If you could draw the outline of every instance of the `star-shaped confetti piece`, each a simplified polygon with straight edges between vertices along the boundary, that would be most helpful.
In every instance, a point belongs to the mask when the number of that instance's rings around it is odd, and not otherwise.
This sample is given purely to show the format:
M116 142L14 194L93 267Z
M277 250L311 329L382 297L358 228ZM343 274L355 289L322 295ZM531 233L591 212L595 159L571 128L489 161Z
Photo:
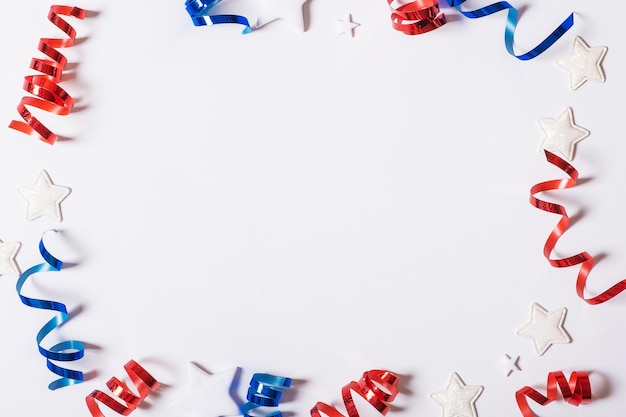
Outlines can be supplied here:
M297 29L304 31L304 25L303 6L308 0L261 0L261 4L256 27L260 27L279 19L283 19L289 22Z
M477 417L477 413L475 403L483 390L483 386L465 385L457 373L453 373L449 382L447 388L432 393L431 397L443 407L443 417Z
M568 107L557 119L543 118L538 120L540 127L544 133L544 137L541 146L541 148L554 153L557 152L570 161L574 158L576 144L588 136L590 132L574 123L572 109Z
M577 36L574 41L572 49L570 53L557 59L556 63L570 72L570 81L572 90L576 90L587 81L590 80L601 82L605 82L605 75L602 66L602 62L608 50L607 46L593 47L589 47L581 37Z
M571 339L563 325L567 311L565 307L549 312L537 303L533 303L531 311L531 321L519 330L516 334L528 338L533 339L536 351L541 356L554 344L561 344L570 343Z
M209 374L193 363L189 363L188 372L188 376L186 388L180 395L169 402L171 406L187 411L197 416L206 417L233 416L241 414L238 405L230 394L238 368L231 368L215 374Z
M499 365L503 372L506 377L510 376L514 371L520 371L521 369L518 364L519 358L521 357L517 356L513 357L505 353Z
M0 275L6 275L16 277L20 276L21 272L19 267L15 259L20 248L22 243L16 241L12 242L4 242L0 241Z
M353 38L355 34L355 29L361 25L353 21L350 13L343 19L336 19L337 29L337 34L339 35L349 33Z
M61 202L71 193L71 189L67 187L54 184L46 171L42 170L34 184L30 185L26 185L18 187L18 192L28 201L27 216L27 220L34 220L44 215L58 222L62 222Z

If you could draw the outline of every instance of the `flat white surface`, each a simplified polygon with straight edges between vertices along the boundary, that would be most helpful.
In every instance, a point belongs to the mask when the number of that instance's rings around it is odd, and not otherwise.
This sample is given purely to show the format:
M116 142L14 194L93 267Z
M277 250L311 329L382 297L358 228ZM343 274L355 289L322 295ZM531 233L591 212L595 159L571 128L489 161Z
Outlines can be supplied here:
M36 112L55 133L71 138L50 146L5 127L0 138L0 240L23 242L17 259L22 270L41 262L36 246L43 231L57 227L62 233L46 237L51 252L76 266L59 272L38 274L24 289L26 295L63 301L76 315L45 342L78 339L89 345L85 358L69 365L95 376L83 384L50 392L46 387L53 378L36 348L35 334L52 315L20 304L13 277L0 276L2 323L0 415L89 416L83 398L113 376L124 377L123 364L133 357L165 385L132 415L182 417L191 415L166 404L185 387L186 363L192 360L213 373L234 366L242 367L241 397L253 372L267 372L299 380L280 410L304 417L317 400L339 405L341 387L369 369L387 369L404 376L392 416L439 416L443 410L429 395L445 387L454 371L468 384L485 386L476 406L480 417L519 415L513 393L527 384L544 392L548 371L590 371L595 400L576 409L560 400L544 408L533 406L540 415L613 415L623 408L626 377L623 361L625 294L601 306L588 306L575 295L576 267L554 270L542 256L543 243L559 217L536 210L528 202L529 189L536 182L563 177L538 151L542 137L536 119L557 116L571 105L576 123L592 131L578 146L573 164L585 180L576 188L543 197L563 203L577 220L558 244L559 256L585 251L607 255L590 274L589 293L599 293L626 275L623 117L626 55L620 10L604 2L543 0L511 2L522 10L516 38L516 49L523 53L538 43L572 11L576 12L575 27L542 56L524 63L506 54L503 41L505 12L472 21L445 7L451 22L434 32L412 38L392 30L385 0L312 0L305 5L308 31L302 33L280 20L242 37L240 26L193 27L181 1L145 0L118 2L76 0L75 4L98 14L81 21L68 17L82 41L64 50L72 65L62 86L78 100L74 113L64 117ZM22 82L40 38L61 34L46 18L50 3L35 0L4 4L0 27L2 68L0 113L6 125L16 117ZM29 223L17 186L33 183L42 168L47 170L55 183L73 188L62 206L64 219L60 225L44 217ZM607 45L605 84L589 83L571 92L567 74L554 60L568 52L577 34L591 46ZM548 310L567 307L565 326L573 340L537 356L531 341L515 334L528 321L534 301ZM239 12L254 21L259 5L251 0L226 0L216 12ZM335 21L350 13L359 24L354 37L336 35ZM506 378L497 364L505 354L519 356L521 370ZM489 4L475 0L467 8Z

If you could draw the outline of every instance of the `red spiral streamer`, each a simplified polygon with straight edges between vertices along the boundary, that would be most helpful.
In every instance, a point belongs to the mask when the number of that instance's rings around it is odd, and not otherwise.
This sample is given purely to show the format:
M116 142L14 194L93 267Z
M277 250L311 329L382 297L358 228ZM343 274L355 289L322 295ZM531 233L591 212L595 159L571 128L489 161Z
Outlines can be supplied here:
M60 15L71 16L84 20L86 11L77 7L52 5L47 18L69 37L68 39L52 38L41 38L37 49L51 59L32 58L30 68L42 73L44 75L31 75L25 77L23 89L36 97L24 96L17 107L18 113L25 121L12 120L8 127L39 138L39 139L49 144L54 144L58 137L38 120L25 106L31 106L54 114L63 115L69 114L73 107L74 101L70 95L56 83L61 82L61 76L68 59L55 48L63 48L72 46L75 42L76 32Z
M574 372L570 375L569 384L562 371L557 371L548 373L547 384L547 396L545 396L531 387L527 386L521 389L516 392L516 399L521 412L524 417L535 417L528 404L528 398L541 405L544 406L557 399L557 387L561 391L563 398L566 402L575 406L592 401L591 386L587 372Z
M393 28L407 35L414 35L426 33L443 26L447 21L446 16L440 12L439 2L435 0L417 0L404 4L397 8L392 6L395 0L387 0L392 11L391 18Z
M389 407L388 403L392 402L398 392L397 384L398 380L398 376L388 371L382 370L371 370L365 372L359 382L352 381L342 388L342 398L344 402L348 417L360 417L352 396L352 391L356 392L375 408L379 412L384 416L389 411ZM312 417L321 417L322 413L330 417L346 417L334 407L322 402L317 402L310 412Z
M112 377L106 384L109 389L125 403L125 405L121 403L99 390L95 390L86 397L87 406L93 417L104 417L97 403L100 402L117 413L126 416L136 409L141 402L147 397L150 391L154 391L159 387L159 382L134 360L130 360L124 367L131 380L135 386L139 395L135 395L124 383L115 377Z
M561 218L546 240L543 251L544 255L551 265L558 268L581 265L576 282L576 290L579 297L589 304L594 305L603 303L611 299L626 289L626 279L622 280L597 296L586 298L584 294L588 276L594 264L594 258L587 252L583 252L564 258L551 258L552 253L559 239L565 232L569 226L570 220L564 207L558 204L538 199L535 195L542 192L554 190L572 188L577 184L578 176L578 171L570 164L556 155L546 150L545 152L547 161L559 168L567 174L569 178L550 180L536 184L530 190L530 203L538 209L551 213L561 215Z

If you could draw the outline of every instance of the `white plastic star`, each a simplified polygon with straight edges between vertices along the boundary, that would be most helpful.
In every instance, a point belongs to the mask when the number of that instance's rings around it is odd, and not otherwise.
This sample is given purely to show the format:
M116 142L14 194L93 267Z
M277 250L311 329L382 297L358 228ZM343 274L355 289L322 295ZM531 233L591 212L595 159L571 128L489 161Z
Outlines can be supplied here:
M230 391L238 368L231 368L215 374L209 374L190 361L188 369L188 378L186 388L180 395L169 402L171 406L190 412L198 416L207 417L230 416L241 415L237 404L230 395Z
M353 38L356 32L353 30L361 25L359 23L353 22L351 14L348 14L345 19L336 19L337 31L338 36L342 34L349 33Z
M22 186L18 187L18 192L28 201L27 216L27 220L33 220L45 215L59 222L62 221L61 203L71 192L70 188L53 184L52 180L46 171L42 170L34 184Z
M565 307L549 312L538 304L533 303L531 313L531 321L519 330L517 334L521 336L533 339L537 353L541 356L554 344L561 343L571 343L571 338L564 328L563 325L567 311Z
M7 275L17 277L21 274L20 269L15 259L17 255L21 246L21 243L16 241L12 242L4 242L0 241L0 275Z
M304 31L304 25L303 6L308 0L262 0L256 27L260 27L279 19L283 19L289 21L293 26L301 31Z
M574 41L572 49L570 53L557 59L556 63L570 72L570 81L572 90L576 90L587 81L590 80L601 82L605 82L605 75L602 66L602 62L608 50L607 46L595 47L589 47L581 37L577 36Z
M483 390L483 386L465 385L457 373L453 373L447 388L432 393L431 397L441 405L443 406L443 417L477 417L477 413L475 403Z
M553 152L557 152L570 161L573 159L575 151L575 145L591 134L588 130L579 126L574 123L572 109L568 107L557 119L543 118L538 120L540 127L544 133L544 137L540 148Z
M508 377L515 371L519 371L522 369L518 366L519 356L512 357L505 353L500 363L500 367L503 371L504 375Z

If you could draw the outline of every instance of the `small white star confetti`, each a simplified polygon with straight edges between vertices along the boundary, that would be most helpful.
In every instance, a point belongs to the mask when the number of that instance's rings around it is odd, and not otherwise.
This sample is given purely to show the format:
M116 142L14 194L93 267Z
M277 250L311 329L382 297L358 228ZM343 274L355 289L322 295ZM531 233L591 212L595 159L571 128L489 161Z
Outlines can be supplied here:
M605 82L605 75L602 66L602 62L608 50L607 46L595 47L589 47L581 37L577 36L574 41L571 52L567 55L561 57L557 60L557 64L569 71L570 75L570 81L572 90L576 90L587 81L590 80L601 82Z
M518 364L519 358L521 357L517 356L513 357L505 353L499 365L503 372L506 377L510 376L514 371L520 371L521 369Z
M457 373L453 373L449 382L447 388L432 393L431 397L443 407L443 417L477 417L477 413L475 403L483 390L483 386L465 385Z
M541 356L554 344L560 343L561 344L570 343L571 339L563 325L567 311L565 307L549 312L538 304L533 303L531 313L531 321L519 330L516 334L528 338L533 339L536 351Z
M304 31L304 25L303 6L308 0L262 0L256 27L260 27L279 19L283 19L291 23L293 26L301 31Z
M568 107L557 119L543 118L538 120L540 127L544 133L544 137L540 148L553 152L557 152L570 161L574 158L576 144L588 136L590 132L574 123L572 109Z
M355 35L355 29L361 25L352 20L352 15L349 13L345 19L336 19L337 33L339 35L349 33L353 38Z
M18 192L28 201L27 216L27 220L33 220L45 215L50 218L59 222L62 221L61 203L71 192L70 188L63 186L55 185L46 171L42 170L34 184L30 185L26 185L18 187Z
M12 242L4 242L0 241L0 275L6 275L16 277L20 276L21 272L19 267L15 259L20 248L22 243L16 241Z
M241 415L238 405L230 395L230 391L234 381L238 368L231 368L215 374L209 374L193 363L189 363L188 370L188 378L186 388L180 395L169 402L169 405L192 413L197 416L208 417L230 416Z

